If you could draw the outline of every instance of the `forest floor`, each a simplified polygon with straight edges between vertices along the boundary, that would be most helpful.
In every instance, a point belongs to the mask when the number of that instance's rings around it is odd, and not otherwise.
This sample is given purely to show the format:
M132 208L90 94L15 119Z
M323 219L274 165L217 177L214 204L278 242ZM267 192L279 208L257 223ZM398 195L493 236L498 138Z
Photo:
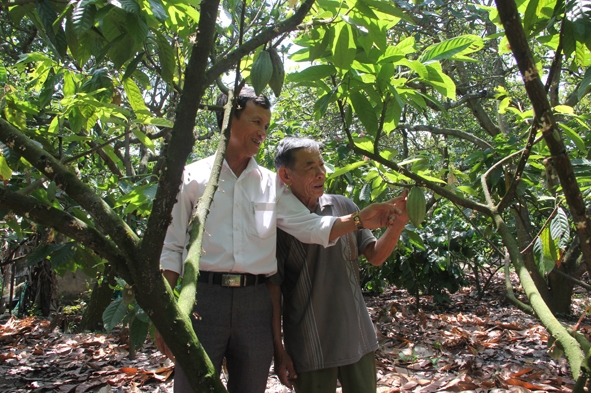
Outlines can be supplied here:
M450 306L433 305L429 297L421 297L421 308L416 312L414 300L406 291L392 288L379 296L365 298L376 327L380 346L377 352L378 393L403 392L571 392L574 382L565 357L554 360L550 357L547 344L549 334L535 319L515 309L504 300L504 276L498 272L483 299L479 301L473 288L466 288L452 295ZM133 361L128 359L125 331L118 330L112 334L68 334L67 317L57 326L46 320L34 317L21 319L9 318L6 313L0 323L0 392L54 392L71 393L94 392L104 393L133 392L172 393L174 365L157 351L150 338ZM561 319L564 324L574 326L588 304L588 295L582 292L574 296L572 317ZM288 393L288 389L280 384L271 367L266 393ZM588 337L591 333L591 319L585 316L578 329ZM516 294L521 293L515 280Z

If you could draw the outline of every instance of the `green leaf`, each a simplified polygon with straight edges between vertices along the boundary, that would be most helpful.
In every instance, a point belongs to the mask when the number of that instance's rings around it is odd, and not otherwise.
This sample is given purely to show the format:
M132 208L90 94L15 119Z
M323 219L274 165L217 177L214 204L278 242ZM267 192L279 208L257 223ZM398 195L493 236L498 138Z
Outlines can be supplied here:
M7 181L12 177L12 171L3 155L0 155L0 180Z
M550 272L554 267L558 259L558 255L555 242L552 238L551 231L549 227L545 227L540 235L542 246L542 251L543 261L544 267L546 272Z
M569 244L570 238L570 227L567 215L563 208L559 207L555 216L552 220L550 226L551 234L553 239L558 241L558 248L564 251Z
M372 7L382 12L396 17L404 20L412 25L416 24L413 18L405 12L399 8L395 7L392 2L376 0L362 0L366 3Z
M388 46L384 52L379 58L378 62L381 63L394 63L400 60L404 59L405 55L403 51L399 48L395 46Z
M364 95L357 91L350 94L350 99L356 114L368 133L375 135L377 131L378 127L378 122L375 111L368 99Z
M132 131L135 136L139 139L141 143L149 149L155 154L155 147L153 141L143 132L139 129L137 128L133 128Z
M167 20L168 18L168 13L167 13L161 0L148 0L149 5L151 10L153 14L159 22L163 22Z
M353 32L350 25L343 23L338 25L336 29L337 39L332 49L333 53L333 57L332 57L334 65L339 68L345 70L349 69L355 57L356 51L356 46L354 41Z
M149 111L145 104L144 99L139 88L136 84L131 78L128 78L123 81L124 88L129 102L132 108L136 114L148 114Z
M575 130L562 123L558 123L559 127L562 129L565 134L576 146L580 151L586 154L587 149L586 148L584 140L579 136Z
M405 228L404 232L409 238L410 242L414 245L420 250L426 251L426 247L420 235L417 233L413 231L407 230Z
M316 101L314 105L314 109L315 119L317 120L321 118L325 114L329 104L335 99L335 92L336 91L332 90L331 91L321 97Z
M96 12L96 6L87 0L83 0L76 4L72 12L72 23L76 34L80 35L89 30L94 24L94 19Z
M451 78L443 73L442 68L440 63L433 63L426 65L429 74L429 78L425 81L430 84L441 94L445 97L452 99L456 99L456 88L455 84Z
M134 59L128 64L125 70L125 72L123 76L123 79L127 79L127 78L131 77L137 68L138 64L142 61L145 56L146 52L142 51L143 52L138 53Z
M528 36L538 18L537 15L539 0L529 0L525 13L523 20L523 26L525 34Z
M139 5L133 0L108 0L107 2L112 5L116 7L124 10L130 13L134 14L138 14L140 11Z
M157 32L157 41L160 64L162 69L161 74L162 78L168 83L172 85L175 68L175 62L174 49L170 43L163 34Z
M149 330L149 324L135 316L132 320L130 328L130 340L133 346L136 350L142 348L143 345Z
M112 302L105 310L102 316L104 329L109 332L117 325L121 322L127 313L129 307L123 303L122 299L117 299Z
M5 83L7 79L7 71L5 67L1 65L0 66L0 83Z
M309 67L299 72L294 73L290 73L287 78L289 82L298 83L312 81L320 80L335 74L337 69L331 65L318 65Z
M48 257L54 252L59 250L66 245L61 243L59 244L43 244L36 248L34 251L27 255L26 261L28 266L34 265L44 260Z
M162 118L158 118L148 117L140 120L134 121L140 124L148 125L152 125L162 127L172 128L174 124L174 122L170 120Z
M588 90L588 88L591 83L591 67L589 67L585 73L584 77L583 78L577 91L577 97L579 101L585 96Z
M354 163L353 163L341 168L336 169L333 173L328 176L327 175L327 180L333 179L342 175L358 168L368 163L365 161L359 161Z
M480 37L473 35L466 35L451 39L429 47L419 61L423 63L430 61L446 59L450 58L465 51L468 52L473 52L475 48L470 48L473 44L476 48L482 46L482 40Z
M51 255L51 262L52 268L56 269L63 265L67 263L71 260L75 253L77 248L77 242L70 242L63 245L58 251Z

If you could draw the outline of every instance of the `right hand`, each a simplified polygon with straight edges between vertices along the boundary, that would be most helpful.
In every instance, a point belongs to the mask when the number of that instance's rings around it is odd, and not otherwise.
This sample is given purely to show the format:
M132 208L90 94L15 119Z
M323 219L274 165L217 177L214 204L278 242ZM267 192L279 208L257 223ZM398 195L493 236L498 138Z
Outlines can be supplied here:
M173 353L171 352L169 348L160 334L158 330L156 330L155 333L155 337L156 345L159 351L163 354L167 356L170 360L174 362L175 361L175 357Z
M293 380L297 379L297 375L294 368L292 360L288 353L284 350L276 352L274 356L274 370L276 374L279 378L282 383L290 389L293 389Z

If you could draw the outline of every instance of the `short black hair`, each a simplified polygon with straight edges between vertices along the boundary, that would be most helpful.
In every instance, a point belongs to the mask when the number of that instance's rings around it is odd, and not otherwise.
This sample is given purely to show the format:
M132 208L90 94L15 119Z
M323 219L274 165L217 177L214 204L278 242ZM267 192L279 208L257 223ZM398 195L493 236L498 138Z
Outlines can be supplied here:
M275 166L277 171L281 167L286 167L293 170L295 163L295 151L302 149L307 149L321 151L322 149L322 145L314 140L307 138L287 137L280 141L277 147L275 159Z
M261 95L257 96L253 88L249 86L243 86L238 97L236 101L236 107L234 113L235 117L239 119L242 111L244 110L248 101L253 101L257 105L262 107L265 109L270 109L271 105L269 99L265 95ZM228 95L222 92L218 97L216 103L217 105L222 107L226 105L228 100ZM221 130L223 121L223 117L224 113L222 109L222 111L217 111L216 114L219 129Z

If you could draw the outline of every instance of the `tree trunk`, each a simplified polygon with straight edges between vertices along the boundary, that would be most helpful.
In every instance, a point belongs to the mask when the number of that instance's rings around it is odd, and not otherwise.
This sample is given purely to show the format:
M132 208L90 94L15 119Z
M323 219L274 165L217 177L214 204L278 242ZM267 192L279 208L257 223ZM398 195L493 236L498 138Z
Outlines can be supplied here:
M114 279L115 275L114 269L108 264L105 271L103 274L103 279L95 282L88 305L84 312L80 326L80 331L93 331L102 330L103 324L102 314L111 301L113 293L113 289L116 283Z

